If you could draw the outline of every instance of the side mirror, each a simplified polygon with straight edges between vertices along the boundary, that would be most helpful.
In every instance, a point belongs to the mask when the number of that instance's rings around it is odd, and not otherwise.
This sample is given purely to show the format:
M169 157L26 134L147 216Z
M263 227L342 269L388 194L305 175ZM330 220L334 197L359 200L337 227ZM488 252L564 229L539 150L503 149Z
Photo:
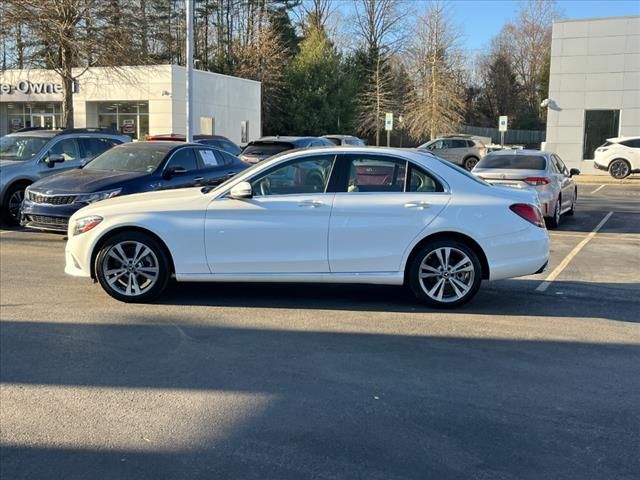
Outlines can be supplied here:
M234 186L230 191L228 196L233 199L245 199L252 198L253 194L251 184L248 182L241 182Z
M164 171L163 178L168 179L175 177L173 176L181 175L187 173L187 171L184 167L178 166L177 167L173 167L169 168Z
M576 168L571 168L569 174L570 172L570 177L577 176L575 175L580 175L580 170Z
M44 160L47 165L49 168L53 168L56 163L61 163L65 161L64 156L61 154L51 154Z

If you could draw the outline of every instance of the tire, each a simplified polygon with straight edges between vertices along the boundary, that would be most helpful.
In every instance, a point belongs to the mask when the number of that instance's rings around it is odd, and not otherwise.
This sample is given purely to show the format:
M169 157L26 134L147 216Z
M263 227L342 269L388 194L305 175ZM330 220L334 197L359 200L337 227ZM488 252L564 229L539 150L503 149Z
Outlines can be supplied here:
M614 159L609 166L609 172L612 177L620 180L625 178L630 175L631 171L631 166L627 160L621 159Z
M575 192L574 193L574 197L571 206L570 210L567 213L566 211L566 215L571 216L573 216L575 213L576 206L577 200L577 188Z
M470 301L476 294L480 286L482 278L482 268L479 260L474 251L463 242L453 239L438 239L424 245L413 258L407 270L409 287L418 300L433 307L447 309L456 308ZM452 266L458 266L459 272L451 272ZM448 259L445 251L449 250Z
M159 296L165 289L170 279L171 273L171 265L165 250L155 238L141 232L132 231L117 234L107 240L101 247L96 259L95 269L97 279L104 290L112 297L118 300L129 303L141 303L149 301Z
M558 197L554 211L553 216L547 218L547 224L549 228L553 229L557 228L560 224L561 220L561 197Z
M475 166L478 163L479 159L475 157L469 157L464 160L463 166L467 171L471 171Z
M20 221L20 206L24 197L25 188L29 185L23 184L14 184L7 189L4 199L2 209L2 218L8 225L15 226L19 225Z

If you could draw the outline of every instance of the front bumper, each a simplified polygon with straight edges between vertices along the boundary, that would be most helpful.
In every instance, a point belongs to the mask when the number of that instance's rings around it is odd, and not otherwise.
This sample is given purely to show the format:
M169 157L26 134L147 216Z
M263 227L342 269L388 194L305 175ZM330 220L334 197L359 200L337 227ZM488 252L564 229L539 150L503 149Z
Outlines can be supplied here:
M63 205L57 205L39 204L25 199L22 205L21 214L21 225L27 228L44 231L60 233L67 233L68 223L70 217L78 210L87 205L82 203L75 203Z

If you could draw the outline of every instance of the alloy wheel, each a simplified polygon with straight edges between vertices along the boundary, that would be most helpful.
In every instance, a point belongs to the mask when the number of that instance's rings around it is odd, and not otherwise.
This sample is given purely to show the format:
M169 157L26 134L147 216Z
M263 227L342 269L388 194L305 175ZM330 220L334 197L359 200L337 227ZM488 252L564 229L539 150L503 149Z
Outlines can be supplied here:
M461 250L451 247L440 247L428 253L424 258L419 267L419 279L421 287L428 297L438 302L454 302L466 296L472 288L476 274L472 260Z
M122 241L112 246L104 256L102 268L105 280L112 289L122 295L130 297L139 296L149 291L156 283L160 275L160 270L158 258L151 248L139 241Z
M16 222L19 221L20 211L21 207L24 197L24 190L16 190L10 195L8 202L8 208L9 214Z
M623 160L618 160L613 162L610 168L610 172L611 176L617 179L622 179L628 176L630 172L629 164Z

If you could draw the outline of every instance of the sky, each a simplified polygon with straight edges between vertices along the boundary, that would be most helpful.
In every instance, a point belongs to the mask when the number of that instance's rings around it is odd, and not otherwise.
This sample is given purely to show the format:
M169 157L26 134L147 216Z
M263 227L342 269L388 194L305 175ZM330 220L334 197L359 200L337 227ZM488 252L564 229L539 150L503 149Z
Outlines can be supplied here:
M483 49L489 46L491 40L501 29L506 22L515 18L520 2L516 0L454 0L448 2L450 10L455 13L455 21L462 26L464 33L462 40L464 49L470 51ZM557 6L563 18L568 20L573 19L620 16L640 15L640 0L558 0Z

